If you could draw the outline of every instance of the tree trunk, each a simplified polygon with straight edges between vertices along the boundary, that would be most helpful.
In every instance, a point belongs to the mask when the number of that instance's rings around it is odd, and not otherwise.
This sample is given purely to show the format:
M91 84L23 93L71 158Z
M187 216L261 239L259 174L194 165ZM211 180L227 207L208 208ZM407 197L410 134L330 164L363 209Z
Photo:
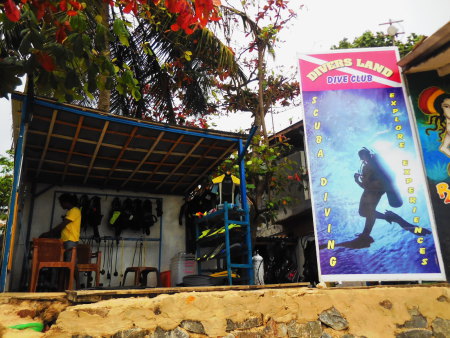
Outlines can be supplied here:
M267 130L265 122L265 113L264 96L263 83L264 85L265 70L264 57L265 47L262 41L259 41L258 45L258 110L257 115L260 121L260 125L262 129L263 142L268 144L268 137Z

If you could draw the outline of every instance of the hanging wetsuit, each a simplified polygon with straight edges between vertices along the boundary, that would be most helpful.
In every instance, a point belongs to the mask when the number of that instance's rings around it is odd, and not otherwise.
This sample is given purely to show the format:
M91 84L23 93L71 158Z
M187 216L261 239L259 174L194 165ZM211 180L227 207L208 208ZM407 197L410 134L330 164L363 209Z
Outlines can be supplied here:
M100 226L103 216L101 213L101 201L100 197L96 196L95 196L93 197L92 197L89 204L89 208L87 220L90 227L92 227L94 234L94 239L98 242L100 242L100 236L98 228Z
M142 201L139 199L134 199L132 205L132 211L133 217L130 222L131 229L135 230L139 230L143 229L143 214Z
M206 187L203 193L199 196L198 205L198 210L195 212L202 212L200 213L208 212L217 206L217 194L216 194L212 192L210 187Z
M79 203L81 214L81 230L82 228L85 232L88 226L88 219L89 207L90 203L89 198L87 195L82 195L80 198Z
M156 213L157 217L161 217L163 214L163 212L162 199L157 199L156 204Z

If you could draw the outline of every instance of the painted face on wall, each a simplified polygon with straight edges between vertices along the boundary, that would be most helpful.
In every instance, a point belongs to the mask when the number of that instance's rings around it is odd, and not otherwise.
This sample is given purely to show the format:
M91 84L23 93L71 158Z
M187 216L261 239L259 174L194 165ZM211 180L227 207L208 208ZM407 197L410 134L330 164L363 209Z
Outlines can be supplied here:
M444 114L444 116L448 119L450 119L450 98L445 98L441 105L441 106L443 110Z

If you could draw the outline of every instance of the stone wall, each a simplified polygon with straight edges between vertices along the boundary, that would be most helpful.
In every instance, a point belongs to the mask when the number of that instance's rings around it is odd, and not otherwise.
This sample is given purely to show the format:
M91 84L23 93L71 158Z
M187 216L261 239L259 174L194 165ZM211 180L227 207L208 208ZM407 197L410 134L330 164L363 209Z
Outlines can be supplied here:
M183 293L147 298L114 299L91 304L71 306L61 313L57 321L45 335L45 337L207 337L349 337L450 337L450 287L446 285L426 286L310 289L305 288L246 291L200 292Z
M401 338L450 337L450 285L430 285L422 286L311 289L307 288L266 289L247 291L188 292L169 295L165 294L152 298L127 298L107 300L91 304L75 305L63 299L39 298L39 294L32 294L34 299L21 296L8 297L4 294L0 296L0 332L3 337L71 337L78 338L101 337L127 338L150 337L242 337L315 337L319 338L342 337L397 337ZM6 328L7 326L37 321L44 322L48 330L44 333L18 331Z

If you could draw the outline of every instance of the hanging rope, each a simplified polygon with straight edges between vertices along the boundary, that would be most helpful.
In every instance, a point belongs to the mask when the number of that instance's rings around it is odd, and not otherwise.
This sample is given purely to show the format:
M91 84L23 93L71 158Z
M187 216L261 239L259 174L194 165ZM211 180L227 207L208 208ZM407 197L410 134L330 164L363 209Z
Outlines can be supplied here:
M102 263L102 269L100 273L102 274L100 275L104 275L105 273L105 264L107 256L107 242L105 238L104 243L104 259Z
M119 243L117 242L116 246L115 261L115 270L113 275L116 277L118 276L117 266L118 262L118 255L119 247Z
M143 252L143 241L141 241L139 247L139 262L138 266L142 266Z
M134 267L134 263L137 250L138 246L138 242L136 240L134 254L133 253L132 265L130 266Z
M146 244L147 243L143 242L143 265L145 268L146 264Z

